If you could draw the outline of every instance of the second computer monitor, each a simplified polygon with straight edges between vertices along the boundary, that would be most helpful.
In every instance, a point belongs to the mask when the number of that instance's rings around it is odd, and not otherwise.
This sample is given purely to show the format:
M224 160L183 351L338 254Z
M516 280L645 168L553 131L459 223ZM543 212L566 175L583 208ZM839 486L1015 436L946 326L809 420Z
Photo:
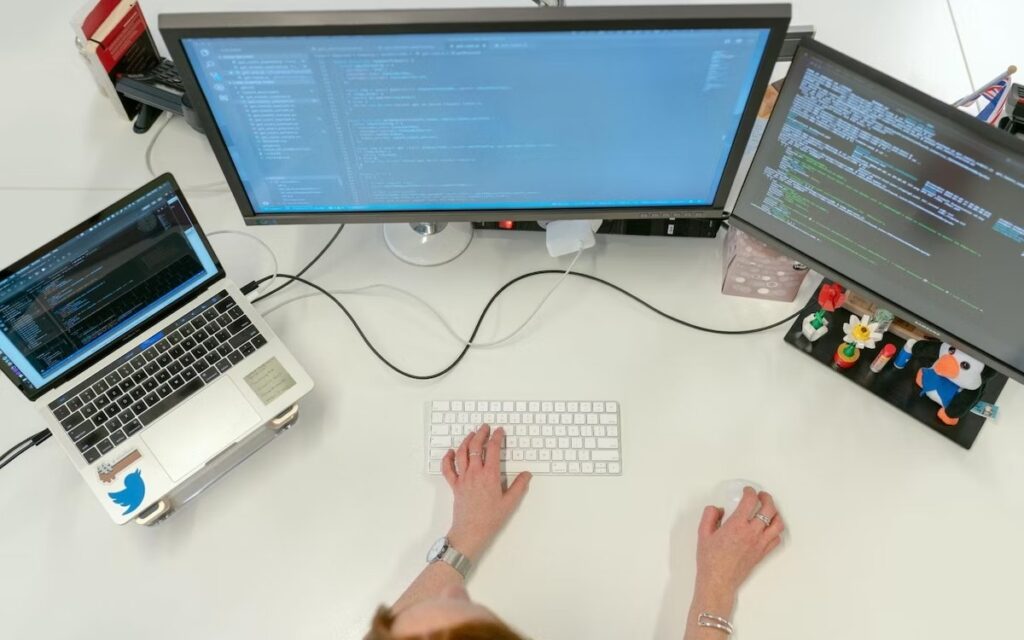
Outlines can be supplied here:
M1024 382L1024 337L1019 324L1024 307L1019 294L1024 257L1024 142L821 44L805 43L796 55L733 212L736 223L778 244L790 257L799 258L844 283L879 300L925 330L977 354L1001 372Z
M506 219L712 217L720 215L759 103L789 22L789 5L535 9L161 15L159 24L247 223L481 221Z

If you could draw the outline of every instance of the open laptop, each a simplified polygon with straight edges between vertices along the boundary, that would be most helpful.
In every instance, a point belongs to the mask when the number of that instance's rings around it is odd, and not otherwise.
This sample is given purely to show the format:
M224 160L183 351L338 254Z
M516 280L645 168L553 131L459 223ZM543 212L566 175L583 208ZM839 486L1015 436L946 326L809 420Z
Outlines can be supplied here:
M0 272L0 368L40 410L58 442L112 519L120 524L133 519L212 460L292 406L313 388L311 379L224 272L173 177L166 173Z

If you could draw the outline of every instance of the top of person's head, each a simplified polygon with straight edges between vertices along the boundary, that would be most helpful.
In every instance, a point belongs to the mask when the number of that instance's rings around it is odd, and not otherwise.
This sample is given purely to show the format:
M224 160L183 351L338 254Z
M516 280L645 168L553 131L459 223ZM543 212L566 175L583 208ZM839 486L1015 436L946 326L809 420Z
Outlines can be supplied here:
M425 634L399 636L392 633L392 626L395 620L395 616L387 607L381 607L377 612L373 620L369 633L365 636L364 640L524 640L524 638L513 631L506 625L498 620L470 620L449 628L438 629Z

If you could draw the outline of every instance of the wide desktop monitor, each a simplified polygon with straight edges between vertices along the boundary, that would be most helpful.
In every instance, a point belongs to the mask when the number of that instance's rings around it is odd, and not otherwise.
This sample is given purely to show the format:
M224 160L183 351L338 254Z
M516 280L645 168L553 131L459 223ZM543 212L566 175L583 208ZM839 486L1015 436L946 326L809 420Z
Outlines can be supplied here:
M817 42L803 43L791 67L731 216L738 226L770 240L791 256L896 310L905 319L974 354L1004 374L1024 382L1024 335L1020 324L1024 306L1020 293L1024 262L1024 142Z
M789 5L618 7L328 12L163 14L159 26L247 224L343 222L427 222L720 216L789 20Z

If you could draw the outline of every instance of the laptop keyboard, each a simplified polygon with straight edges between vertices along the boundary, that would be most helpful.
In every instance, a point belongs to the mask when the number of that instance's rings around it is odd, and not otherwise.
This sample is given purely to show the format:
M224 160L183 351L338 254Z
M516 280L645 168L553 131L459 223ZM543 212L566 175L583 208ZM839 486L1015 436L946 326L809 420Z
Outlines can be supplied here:
M78 387L49 405L49 409L66 430L88 463L94 462L129 437L134 435L266 344L266 339L227 292L221 292L172 323Z

